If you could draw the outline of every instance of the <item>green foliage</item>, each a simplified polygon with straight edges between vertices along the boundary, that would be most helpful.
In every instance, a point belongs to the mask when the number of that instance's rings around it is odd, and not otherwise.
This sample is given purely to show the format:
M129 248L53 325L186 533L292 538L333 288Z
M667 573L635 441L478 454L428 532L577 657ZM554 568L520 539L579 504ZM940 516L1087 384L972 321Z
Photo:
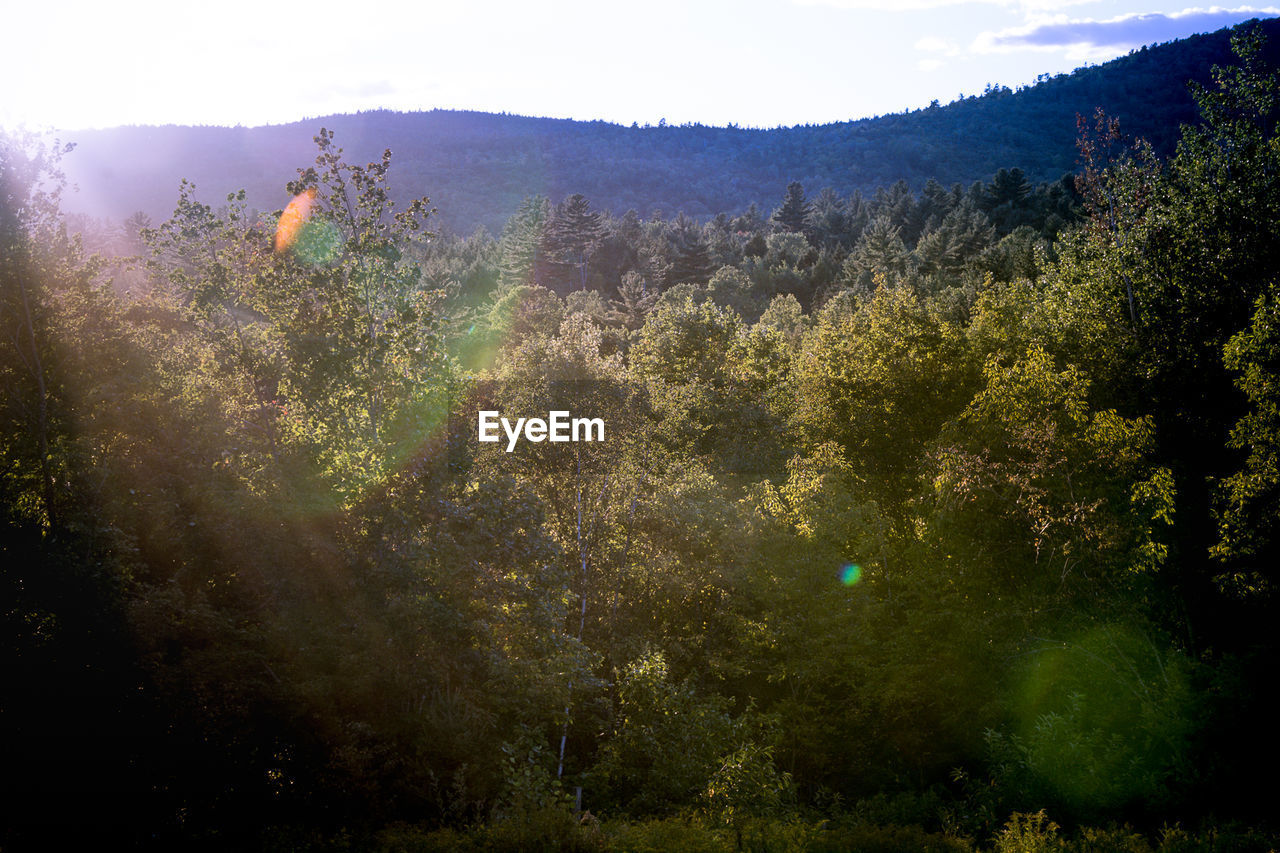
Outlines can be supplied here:
M624 809L637 815L661 812L687 802L721 773L718 769L743 738L742 726L730 716L726 702L713 696L699 697L689 684L672 683L665 656L653 650L628 664L617 676L618 707L614 733L595 772L601 776L611 799Z
M1158 484L1164 475L1143 463L1152 438L1150 422L1122 418L1112 411L1091 412L1087 403L1088 384L1074 367L1058 372L1047 353L1035 347L1024 358L1006 366L993 357L984 370L986 386L943 434L936 460L934 483L942 514L950 523L971 525L963 535L975 544L988 538L1000 548L1020 545L1013 561L1007 551L999 557L1003 578L987 580L1020 585L1032 580L1016 574L1032 563L1059 583L1075 572L1140 566L1154 554L1150 540L1142 541L1152 531L1143 509L1160 518L1168 518L1167 488L1140 492L1156 500L1155 506L1132 506L1128 490L1135 479L1150 476Z
M1205 116L1166 162L1167 143L1128 145L1104 113L1082 124L1080 180L1031 185L1041 174L1024 162L967 185L897 181L867 195L824 190L810 201L797 180L772 220L755 207L710 218L705 195L673 219L595 212L582 194L523 202L500 239L425 236L426 200L395 206L389 154L351 166L323 130L314 167L300 170L287 211L259 217L239 192L215 209L184 184L173 217L147 232L153 254L117 296L58 216L58 154L6 137L0 160L0 558L5 786L14 828L0 828L0 844L23 848L78 788L102 793L80 806L129 845L145 824L151 845L209 848L943 850L1257 849L1275 840L1229 823L1148 838L1129 828L1214 813L1258 821L1272 805L1255 781L1275 746L1266 682L1273 668L1277 402L1277 83L1257 44L1239 39L1242 64L1196 92ZM605 421L604 442L492 444L475 440L479 409L518 419L561 409ZM1015 94L996 88L949 113L981 117ZM862 174L866 157L844 146L840 174ZM722 134L691 127L709 152Z
M561 293L586 288L589 282L589 265L604 236L600 212L590 210L590 203L582 193L573 193L555 208L543 231L542 244L548 264L548 272L544 275L546 284Z
M749 743L743 745L723 759L720 766L708 780L702 796L707 808L727 823L738 824L747 816L767 816L778 814L793 796L788 774L780 773L775 766L772 748Z
M500 242L502 256L500 284L507 290L518 286L535 284L545 267L544 233L550 217L550 207L546 197L532 196L526 198L504 226Z
M960 270L968 259L977 257L992 244L995 232L987 217L980 211L967 204L961 204L947 214L937 226L922 235L915 248L920 271L926 275L939 274L954 274ZM886 259L876 263L873 269L891 273L892 262ZM861 263L866 264L877 250L865 245Z
M1139 803L1158 808L1178 787L1191 781L1190 740L1201 712L1193 692L1194 664L1178 651L1159 645L1160 640L1140 628L1103 624L1088 628L1082 635L1065 642L1043 642L1033 650L1020 677L1020 695L1010 708L1021 722L1015 735L988 734L998 781L1018 803L1046 799L1088 820L1119 807Z
M480 853L484 851L535 851L541 853L602 853L610 848L597 823L578 819L569 810L549 808L521 815L517 818L506 818L464 831L449 829L425 831L409 826L392 827L382 831L368 849L386 853Z
M268 221L251 219L242 193L227 197L228 207L218 212L194 200L191 187L184 184L173 217L148 234L156 254L153 263L211 349L213 377L226 399L226 418L252 422L261 438L256 453L278 462L283 452L295 448L313 463L340 503L356 500L410 452L419 434L438 425L436 389L444 373L444 358L436 338L438 294L418 289L419 268L403 256L429 213L423 198L397 211L386 190L391 152L367 166L347 165L325 129L317 137L316 167L301 170L289 189L306 205L283 214L273 239ZM322 231L331 237L320 255L305 248L307 233Z
M757 322L757 327L772 329L780 333L791 347L797 348L808 325L808 319L805 315L799 302L793 294L781 294L773 298Z
M632 270L625 275L618 289L619 298L612 303L614 307L608 318L618 323L628 330L634 331L643 326L648 315L657 303L660 294L647 286L642 276Z
M1273 584L1272 571L1280 539L1277 521L1280 516L1280 358L1280 311L1273 291L1259 298L1249 327L1234 335L1225 348L1226 366L1237 374L1237 383L1249 400L1249 408L1233 428L1229 445L1248 454L1241 469L1226 479L1221 488L1218 513L1219 541L1214 547L1215 555L1238 565L1231 585L1244 595L1269 592Z
M845 820L833 820L822 827L822 831L815 840L801 849L824 853L849 850L865 851L869 853L897 853L901 851L927 851L931 853L964 853L975 849L974 845L966 839L953 837L937 832L930 832L919 826L887 825L877 825Z
M697 305L690 299L681 304L664 302L651 316L638 343L631 353L630 362L640 377L657 380L669 385L695 383L716 384L724 381L724 369L729 351L739 332L741 321L736 314L709 303Z
M863 234L860 242L844 263L843 278L847 285L860 290L869 292L881 286L879 282L895 283L906 275L910 259L905 243L901 236L901 227L894 224L886 214L874 219Z
M1032 814L1014 813L997 836L994 850L998 853L1051 853L1065 849L1063 843L1058 834L1059 826L1047 818L1043 810Z
M715 827L709 826L700 821L686 818L653 819L642 823L612 823L606 827L611 850L629 853L663 853L670 850L680 850L692 853L720 853L732 848Z
M796 373L799 402L795 421L811 447L828 441L839 444L870 495L887 507L900 507L911 497L925 448L945 422L964 406L974 382L973 359L958 328L934 316L905 288L882 289L848 314L828 307L819 317L798 358Z

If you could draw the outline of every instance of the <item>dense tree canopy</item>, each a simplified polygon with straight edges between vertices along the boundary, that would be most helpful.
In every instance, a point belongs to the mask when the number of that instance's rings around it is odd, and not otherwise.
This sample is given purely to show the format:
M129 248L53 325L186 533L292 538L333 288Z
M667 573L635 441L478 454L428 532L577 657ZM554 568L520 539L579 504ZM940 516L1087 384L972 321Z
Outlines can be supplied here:
M1265 849L1276 845L1266 776L1277 755L1271 704L1280 474L1279 254L1280 84L1255 33L1237 33L1236 61L1195 92L1201 116L1167 151L1125 139L1104 113L1081 120L1081 174L1043 184L1011 165L967 186L897 182L865 195L791 184L778 209L708 217L616 214L583 194L515 199L500 238L433 235L430 202L397 203L392 153L355 164L323 128L281 211L259 216L238 192L210 207L184 183L169 219L131 218L142 254L113 281L59 214L60 163L76 152L6 135L0 153L0 575L5 683L0 693L6 849L43 849L84 821L84 839L160 849ZM602 421L603 440L555 442L531 424L558 411ZM522 422L523 435L481 441L480 411Z

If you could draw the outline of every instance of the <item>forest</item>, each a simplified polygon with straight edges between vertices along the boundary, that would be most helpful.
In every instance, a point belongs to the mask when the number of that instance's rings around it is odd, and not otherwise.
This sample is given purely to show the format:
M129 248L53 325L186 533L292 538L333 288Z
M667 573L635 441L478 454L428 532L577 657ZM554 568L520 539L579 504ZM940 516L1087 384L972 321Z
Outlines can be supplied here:
M496 235L434 232L435 202L398 193L394 153L354 161L325 127L274 212L257 211L242 191L207 205L183 182L169 217L130 216L120 252L95 252L62 212L71 146L13 133L0 137L0 740L0 850L99 846L160 850L365 851L1248 851L1280 848L1271 771L1280 760L1270 684L1276 674L1280 499L1280 81L1259 27L1232 32L1233 58L1189 90L1197 114L1161 152L1100 109L1077 117L1075 173L1047 182L1012 163L973 183L887 181L874 191L818 189L793 180L777 197L705 218L620 213L581 194L524 197ZM560 409L604 421L604 442L479 442L478 412L540 417Z

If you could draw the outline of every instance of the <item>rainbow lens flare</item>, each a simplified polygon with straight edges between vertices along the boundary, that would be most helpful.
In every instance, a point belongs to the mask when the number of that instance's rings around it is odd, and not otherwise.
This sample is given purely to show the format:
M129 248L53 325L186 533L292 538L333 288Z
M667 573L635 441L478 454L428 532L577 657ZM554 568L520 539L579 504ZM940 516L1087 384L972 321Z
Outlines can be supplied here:
M311 265L317 265L329 262L337 255L342 243L342 234L334 223L321 216L313 216L316 192L314 187L297 194L280 217L275 236L274 249L278 253L290 250L298 260Z
M294 245L298 238L304 224L308 219L316 197L316 188L311 187L296 195L290 202L282 214L277 226L274 243L274 250L278 253L284 252Z
M842 583L846 586L852 586L858 583L862 577L863 569L857 564L853 563L849 563L840 568L839 577Z

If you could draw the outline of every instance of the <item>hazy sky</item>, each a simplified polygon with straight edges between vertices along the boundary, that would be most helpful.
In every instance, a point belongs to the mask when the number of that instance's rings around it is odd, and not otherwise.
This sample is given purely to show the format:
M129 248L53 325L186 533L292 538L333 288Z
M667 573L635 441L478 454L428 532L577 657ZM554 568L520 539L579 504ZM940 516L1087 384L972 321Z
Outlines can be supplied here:
M1058 73L1125 54L1134 47L1213 30L1248 18L1280 15L1273 6L1181 7L1159 2L1087 0L648 0L626 4L584 0L369 3L316 0L304 6L249 0L195 3L62 0L56 7L27 2L4 13L6 35L0 38L0 124L41 129L156 123L252 125L379 107L407 110L454 108L620 122L770 126L837 121L908 109L981 92L988 83L1017 87L1044 73Z

